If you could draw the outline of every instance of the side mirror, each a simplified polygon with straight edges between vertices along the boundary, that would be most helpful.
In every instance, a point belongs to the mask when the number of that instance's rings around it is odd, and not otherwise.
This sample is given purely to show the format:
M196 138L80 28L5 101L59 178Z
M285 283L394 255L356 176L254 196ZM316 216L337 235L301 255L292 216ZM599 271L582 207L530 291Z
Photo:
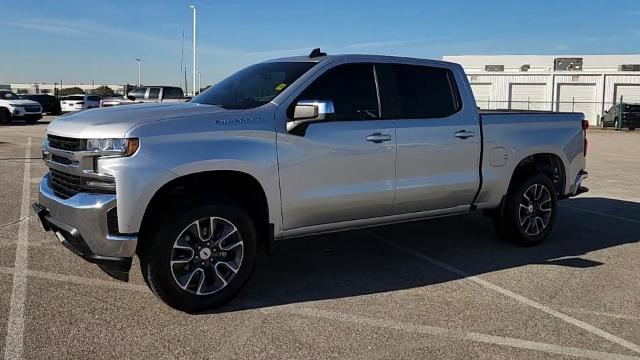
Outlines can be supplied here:
M322 121L331 120L335 120L335 112L333 102L329 100L301 100L294 106L293 116L291 120L287 122L287 130L290 131L303 124Z

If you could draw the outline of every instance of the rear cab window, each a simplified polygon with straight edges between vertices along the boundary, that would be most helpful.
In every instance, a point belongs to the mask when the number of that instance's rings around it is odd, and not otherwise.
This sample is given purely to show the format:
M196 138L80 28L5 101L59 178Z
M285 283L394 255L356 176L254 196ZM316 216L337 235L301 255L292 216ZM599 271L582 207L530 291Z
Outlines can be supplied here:
M156 100L160 98L160 88L155 88L155 87L149 89L148 99L151 99Z
M376 69L380 78L384 112L394 119L429 119L446 118L460 111L461 107L460 97L452 70L445 68L417 65L391 64L377 64Z

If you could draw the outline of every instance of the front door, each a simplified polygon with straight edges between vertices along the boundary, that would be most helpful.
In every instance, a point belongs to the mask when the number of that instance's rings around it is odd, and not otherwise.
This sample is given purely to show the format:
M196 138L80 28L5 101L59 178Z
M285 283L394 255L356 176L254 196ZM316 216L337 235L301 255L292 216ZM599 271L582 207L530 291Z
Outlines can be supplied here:
M322 74L314 81L293 101L292 105L301 100L331 100L335 109L335 121L325 121L308 124L302 133L278 133L278 151L283 223L286 230L315 225L330 224L346 221L391 215L395 188L395 167L396 147L394 121L381 116L379 99L373 64L347 64L335 66Z

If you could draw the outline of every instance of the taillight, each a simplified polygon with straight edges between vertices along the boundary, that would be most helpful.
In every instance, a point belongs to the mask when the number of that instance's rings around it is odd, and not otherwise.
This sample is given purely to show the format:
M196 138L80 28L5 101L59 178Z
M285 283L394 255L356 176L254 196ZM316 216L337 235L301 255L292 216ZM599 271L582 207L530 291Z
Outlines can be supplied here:
M587 129L589 128L589 124L588 120L582 120L582 127L584 134L583 154L585 158L587 155L588 144L587 135Z

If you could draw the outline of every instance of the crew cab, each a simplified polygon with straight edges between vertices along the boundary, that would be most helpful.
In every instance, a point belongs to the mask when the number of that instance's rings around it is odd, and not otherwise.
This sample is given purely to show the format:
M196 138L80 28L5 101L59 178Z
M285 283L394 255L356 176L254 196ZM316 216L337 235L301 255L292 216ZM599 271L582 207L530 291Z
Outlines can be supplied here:
M8 123L14 120L25 120L25 122L31 124L35 123L42 118L42 106L37 102L26 99L22 99L14 93L8 90L0 90L0 123Z
M45 229L52 230L64 246L118 278L126 280L134 255L138 255L143 275L152 290L170 306L190 313L221 305L232 298L250 278L259 248L270 249L273 241L321 233L482 211L491 219L499 237L521 245L535 245L549 236L555 223L558 201L588 191L581 184L585 176L587 141L584 114L525 111L479 112L462 66L447 62L373 55L327 55L316 49L308 56L279 59L256 64L235 73L187 103L133 105L100 109L63 117L49 125L42 156L50 170L40 183L39 201L33 205Z

